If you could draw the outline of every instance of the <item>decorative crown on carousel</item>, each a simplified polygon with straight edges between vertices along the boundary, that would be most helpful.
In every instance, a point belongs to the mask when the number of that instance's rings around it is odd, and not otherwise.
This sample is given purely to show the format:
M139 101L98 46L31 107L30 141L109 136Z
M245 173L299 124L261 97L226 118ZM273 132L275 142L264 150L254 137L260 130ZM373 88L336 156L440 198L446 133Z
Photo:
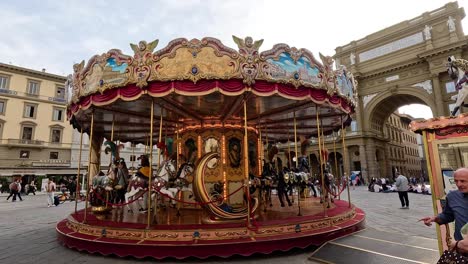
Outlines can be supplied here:
M140 41L138 45L130 44L134 52L133 56L126 55L117 49L113 49L101 55L94 55L85 66L85 61L74 65L74 72L66 83L70 96L69 105L76 104L86 96L97 93L102 93L114 88L130 85L135 85L143 90L151 82L190 81L195 83L205 80L218 80L241 79L247 88L259 81L290 85L303 89L311 88L327 90L328 94L345 98L354 106L357 96L357 83L352 74L342 65L337 69L333 70L333 57L320 55L321 62L317 61L311 52L307 49L291 47L285 44L275 44L271 50L258 52L263 40L254 41L250 36L243 39L233 36L234 41L238 47L237 51L222 44L218 39L207 37L200 40L196 39L188 40L184 38L179 38L172 41L164 48L154 51L158 43L158 39L152 42ZM138 93L130 96L137 97Z

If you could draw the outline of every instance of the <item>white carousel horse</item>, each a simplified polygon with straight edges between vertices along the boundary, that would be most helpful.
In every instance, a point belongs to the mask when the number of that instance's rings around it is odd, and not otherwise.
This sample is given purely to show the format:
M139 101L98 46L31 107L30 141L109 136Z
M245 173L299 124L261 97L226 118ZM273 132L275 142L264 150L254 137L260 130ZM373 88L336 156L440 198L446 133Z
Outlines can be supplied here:
M169 180L169 178L173 178L175 174L175 166L173 160L168 160L163 162L159 169L156 171L154 179L151 184L151 199L154 200L158 192L162 193L173 199L178 191L178 188L167 188ZM134 198L139 196L146 191L148 184L148 179L134 174L130 180L128 186L127 192L124 197L127 204L128 202L130 198ZM141 205L140 201L137 201L141 211L145 211L145 206L147 202L148 193L143 194L144 206ZM128 211L133 211L128 204L127 205ZM172 200L174 205L176 203Z
M136 174L133 174L129 181L127 189L127 191L125 194L125 201L127 205L128 211L133 211L129 205L128 203L130 198L131 199L138 197L143 194L146 190L148 182L148 180L144 178L139 176L135 173ZM143 208L139 201L137 201L140 208L141 209Z
M467 106L463 103L468 95L468 83L467 85L468 78L467 74L468 66L468 61L461 59L455 59L454 55L448 58L447 70L449 75L452 79L456 80L455 86L458 93L457 95L451 97L452 100L456 100L455 106L451 114L453 117L457 113L460 107Z
M175 207L176 201L174 200L179 190L173 187L169 187L169 181L175 178L176 171L175 160L166 160L160 167L156 173L156 177L152 184L152 193L151 197L153 201L158 193L161 193L168 196L171 200L171 205Z

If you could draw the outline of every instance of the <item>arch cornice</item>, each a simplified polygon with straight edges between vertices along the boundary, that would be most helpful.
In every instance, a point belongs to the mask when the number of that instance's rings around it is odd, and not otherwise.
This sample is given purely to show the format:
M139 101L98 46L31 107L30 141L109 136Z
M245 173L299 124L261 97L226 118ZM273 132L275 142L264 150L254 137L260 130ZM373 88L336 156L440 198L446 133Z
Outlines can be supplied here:
M378 111L378 107L381 103L390 98L396 96L402 96L406 95L414 97L420 100L421 102L416 101L413 103L423 103L430 107L434 114L437 112L435 103L431 95L422 89L418 87L399 87L394 89L389 89L381 92L371 99L364 109L364 117L363 115L364 120L370 121L375 114L375 111ZM371 122L365 122L365 129L369 131Z

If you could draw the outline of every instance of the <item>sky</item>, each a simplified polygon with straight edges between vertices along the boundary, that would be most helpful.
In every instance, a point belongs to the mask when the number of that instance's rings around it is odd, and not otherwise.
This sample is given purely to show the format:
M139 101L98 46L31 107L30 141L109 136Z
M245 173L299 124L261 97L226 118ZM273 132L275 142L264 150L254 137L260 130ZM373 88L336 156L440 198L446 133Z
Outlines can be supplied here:
M129 55L134 54L128 43L137 43L141 40L152 41L159 38L158 50L166 46L169 41L181 37L189 39L195 38L212 37L220 39L226 46L237 48L232 39L232 34L239 37L252 36L254 40L265 39L259 51L271 49L274 44L285 43L292 47L309 49L317 59L319 51L325 55L335 55L335 47L342 46L405 20L409 20L445 5L448 0L390 0L385 1L341 0L328 0L324 1L300 0L180 0L124 1L118 0L108 1L86 0L1 0L0 5L0 25L2 25L2 36L0 40L0 62L38 70L44 69L48 72L65 76L73 72L72 68L73 64L115 48ZM468 11L468 0L459 0L458 5ZM463 19L463 29L468 28L468 18ZM427 115L427 110L420 110ZM413 110L407 110L415 115Z

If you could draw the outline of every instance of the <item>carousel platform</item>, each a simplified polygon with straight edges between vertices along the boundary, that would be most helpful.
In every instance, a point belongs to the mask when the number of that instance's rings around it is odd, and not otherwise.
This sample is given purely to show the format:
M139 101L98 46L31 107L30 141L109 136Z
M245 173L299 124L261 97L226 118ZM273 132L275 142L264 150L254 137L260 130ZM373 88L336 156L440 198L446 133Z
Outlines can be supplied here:
M255 253L268 254L275 251L287 251L293 248L304 248L312 245L319 246L326 242L359 231L365 227L365 215L363 211L354 206L349 207L348 202L336 200L326 212L326 217L323 206L318 198L307 198L301 200L301 215L296 201L292 206L280 207L277 197L273 197L273 206L261 206L258 210L256 218L249 223L245 220L238 222L225 222L213 219L202 209L177 209L169 207L157 210L151 217L152 223L148 226L148 213L129 213L126 208L116 208L106 215L93 215L90 210L86 213L86 222L83 210L73 213L57 224L58 240L67 247L81 251L123 257L130 256L138 258L152 257L157 259L170 258L184 259L188 257L205 258L213 256L228 257L235 255L249 256Z

